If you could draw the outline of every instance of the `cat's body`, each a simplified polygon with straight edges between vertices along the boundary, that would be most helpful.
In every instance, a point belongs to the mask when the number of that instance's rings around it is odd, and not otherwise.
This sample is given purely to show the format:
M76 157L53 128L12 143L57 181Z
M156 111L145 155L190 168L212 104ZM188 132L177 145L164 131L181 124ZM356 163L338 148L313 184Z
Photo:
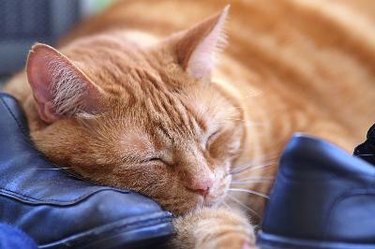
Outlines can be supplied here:
M375 89L375 48L374 11L371 1L322 1L295 0L265 1L231 1L230 17L225 27L230 43L220 55L210 83L210 62L195 59L199 54L195 40L205 41L226 17L226 10L188 34L180 33L166 39L170 34L187 28L223 8L227 1L137 1L122 1L98 16L86 21L62 41L60 51L74 62L74 68L64 56L38 44L29 58L29 80L34 88L39 89L38 81L49 79L65 85L62 74L72 74L69 80L80 82L89 80L99 87L83 88L96 98L81 95L76 98L60 96L59 112L50 110L37 93L36 99L42 103L38 114L31 91L23 74L14 77L5 89L22 102L30 123L31 134L38 147L53 160L95 181L120 187L130 187L156 199L165 207L178 214L190 213L183 218L176 219L179 247L218 248L241 248L247 240L252 245L251 228L243 213L246 212L255 219L260 219L264 203L262 193L267 195L276 169L277 157L288 139L293 132L300 131L328 139L350 151L362 138L366 130L375 119ZM130 182L134 170L117 168L121 161L140 163L131 156L152 147L150 152L170 148L169 152L160 153L167 165L180 168L166 171L158 162L152 169L138 168L134 182ZM61 70L49 75L43 71L38 73L47 76L39 77L33 70L44 63L41 58L54 58L45 68L54 70L62 65L69 70ZM231 188L257 191L252 194L235 190L227 192L229 178L223 176L233 172ZM194 211L196 205L214 205L216 200L222 208L208 207ZM203 201L194 195L206 195L207 188L214 193ZM196 142L207 143L210 153L200 149ZM80 108L66 107L66 99L77 104ZM132 135L148 132L147 141ZM177 186L182 182L191 192L179 190ZM207 42L217 39L218 34L214 34ZM152 130L160 124L161 132ZM226 193L225 204L220 196ZM226 204L232 206L232 211L227 210ZM178 179L175 183L166 177L162 176ZM208 141L214 136L213 146ZM54 105L58 94L54 93ZM123 122L123 117L132 117ZM45 54L38 59L38 53Z

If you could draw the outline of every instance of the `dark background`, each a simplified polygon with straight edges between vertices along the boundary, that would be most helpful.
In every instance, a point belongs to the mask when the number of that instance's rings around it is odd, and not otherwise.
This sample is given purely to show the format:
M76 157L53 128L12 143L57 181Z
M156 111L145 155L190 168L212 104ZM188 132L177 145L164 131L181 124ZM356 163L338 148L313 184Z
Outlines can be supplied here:
M0 0L0 85L13 74L24 67L28 51L35 42L41 42L53 45L59 36L63 35L75 24L81 19L104 8L114 0Z

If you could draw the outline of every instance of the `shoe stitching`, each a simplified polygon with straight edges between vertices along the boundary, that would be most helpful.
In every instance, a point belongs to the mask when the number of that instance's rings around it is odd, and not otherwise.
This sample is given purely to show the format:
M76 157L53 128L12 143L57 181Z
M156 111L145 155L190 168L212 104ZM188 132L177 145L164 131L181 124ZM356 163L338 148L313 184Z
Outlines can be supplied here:
M114 191L118 193L127 194L134 193L130 191L129 191L110 188L100 189L94 190L94 191L69 201L64 201L53 199L48 199L44 200L36 199L32 197L17 193L14 192L10 190L3 188L4 189L0 189L0 195L15 201L30 205L41 205L62 206L70 206L78 204L84 200L100 192L107 191Z
M131 232L137 230L141 228L147 227L164 224L170 224L172 217L171 213L164 211L160 211L152 214L151 215L160 213L159 217L145 219L141 220L136 220L130 223L122 224L117 227L103 231L105 233L112 232L110 233L115 233L116 230L124 230L121 228L125 227L127 228L124 232ZM47 248L52 245L61 244L61 243L66 244L66 240L70 240L69 244L73 242L72 246L77 246L83 242L78 240L83 238L74 238L75 235L68 236L69 237L55 241L46 244L38 245L42 248ZM79 233L83 236L87 237L88 235L83 235L81 234L87 234L104 227L112 224L107 224L99 227L91 228L90 230ZM150 214L144 214L139 216L148 216L149 216ZM172 236L176 232L172 227L173 231ZM151 224L146 224L146 223L154 222Z

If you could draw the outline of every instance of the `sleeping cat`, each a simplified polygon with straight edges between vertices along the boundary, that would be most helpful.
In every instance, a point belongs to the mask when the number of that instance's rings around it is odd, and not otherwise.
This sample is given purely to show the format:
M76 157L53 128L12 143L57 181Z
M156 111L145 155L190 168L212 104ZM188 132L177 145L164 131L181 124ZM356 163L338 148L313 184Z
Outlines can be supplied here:
M176 215L175 224L177 234L171 243L176 248L255 248L254 228L261 218L264 204L276 170L278 155L293 132L302 131L331 140L349 150L362 139L362 135L375 118L375 108L371 108L375 100L375 52L374 11L370 1L279 0L275 1L231 1L231 19L226 1L183 1L163 0L150 2L146 0L120 1L104 12L84 22L62 40L56 48L43 44L35 44L30 51L25 71L17 75L6 85L5 90L16 97L21 103L27 115L32 138L38 148L54 162L94 182L137 191L157 200L162 206ZM222 53L226 40L227 33L230 42Z

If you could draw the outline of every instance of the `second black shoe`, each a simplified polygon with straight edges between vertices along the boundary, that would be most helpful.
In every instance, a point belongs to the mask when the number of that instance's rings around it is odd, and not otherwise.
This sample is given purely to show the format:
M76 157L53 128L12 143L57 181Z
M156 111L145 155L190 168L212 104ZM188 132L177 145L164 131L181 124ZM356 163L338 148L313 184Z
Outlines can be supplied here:
M285 150L280 162L280 168L267 206L261 231L259 235L259 245L263 249L375 249L375 167L363 160L353 157L341 149L327 142L315 138L302 135L295 135L290 141Z

